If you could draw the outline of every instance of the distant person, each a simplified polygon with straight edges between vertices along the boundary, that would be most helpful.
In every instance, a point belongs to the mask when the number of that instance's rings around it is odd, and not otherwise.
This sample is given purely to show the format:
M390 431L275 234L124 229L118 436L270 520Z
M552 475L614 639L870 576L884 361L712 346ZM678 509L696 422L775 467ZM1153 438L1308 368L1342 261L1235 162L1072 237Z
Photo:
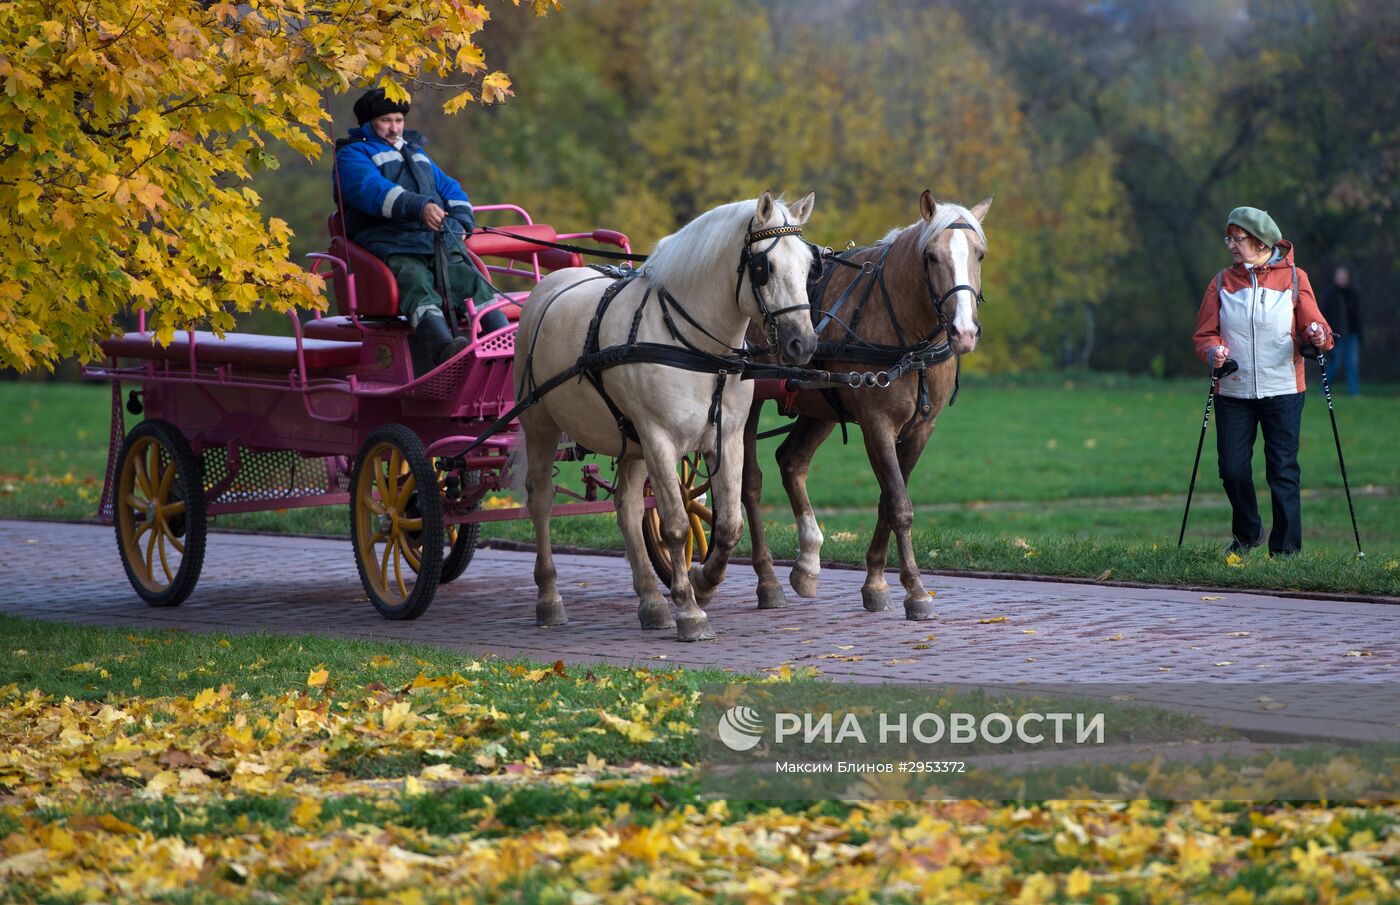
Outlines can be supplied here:
M1359 353L1362 337L1362 325L1359 295L1350 282L1350 275L1347 266L1337 266L1334 271L1332 284L1321 299L1320 310L1327 321L1337 331L1338 339L1331 358L1336 367L1335 373L1345 372L1349 395L1359 396Z
M1233 357L1239 369L1220 381L1217 393L1217 447L1220 476L1232 509L1232 540L1226 554L1243 555L1266 541L1252 476L1252 457L1257 432L1263 431L1267 476L1272 502L1272 530L1268 535L1269 555L1291 555L1301 550L1300 470L1297 458L1305 385L1299 342L1308 342L1324 350L1332 348L1331 332L1316 303L1307 274L1295 265L1292 246L1266 211L1240 206L1229 213L1224 240L1234 263L1211 280L1200 307L1194 341L1197 356L1213 368Z
M397 280L401 312L407 317L434 367L471 345L467 336L453 336L444 315L434 275L436 234L444 233L448 241L447 277L459 311L465 313L460 300L483 291L487 285L466 256L464 242L475 227L472 204L458 182L446 175L422 150L426 140L418 132L403 129L411 103L390 101L381 87L364 93L352 107L359 126L348 131L348 138L338 140L335 161L348 238L383 260ZM503 328L509 321L499 309L482 318L480 326L482 334Z

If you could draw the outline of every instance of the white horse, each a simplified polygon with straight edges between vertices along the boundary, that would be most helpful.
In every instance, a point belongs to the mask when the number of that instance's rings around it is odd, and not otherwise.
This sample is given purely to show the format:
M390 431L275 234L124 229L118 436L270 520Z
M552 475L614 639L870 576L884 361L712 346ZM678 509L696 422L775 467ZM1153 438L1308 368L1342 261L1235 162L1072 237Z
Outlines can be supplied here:
M712 596L742 531L740 484L743 462L743 428L754 390L732 370L727 375L652 362L613 365L557 385L521 414L526 461L525 488L536 537L537 625L547 626L567 623L551 553L549 517L554 500L553 468L561 434L604 456L619 457L616 494L617 518L625 544L643 629L676 628L680 640L696 641L715 637L700 603ZM597 318L595 349L622 346L634 341L668 347L680 356L729 355L742 345L750 322L765 328L785 363L802 365L812 356L816 343L805 287L813 255L799 235L814 206L811 193L790 207L765 192L758 199L719 206L661 240L643 268L605 299L613 280L585 267L560 270L541 281L525 302L516 340L515 373L517 400L574 366L586 347L591 325ZM644 551L641 524L644 479L649 472L665 543L675 564L683 562L689 523L675 470L681 456L698 449L719 469L713 478L714 525L711 554L702 567L675 569L671 588L674 616L664 601Z

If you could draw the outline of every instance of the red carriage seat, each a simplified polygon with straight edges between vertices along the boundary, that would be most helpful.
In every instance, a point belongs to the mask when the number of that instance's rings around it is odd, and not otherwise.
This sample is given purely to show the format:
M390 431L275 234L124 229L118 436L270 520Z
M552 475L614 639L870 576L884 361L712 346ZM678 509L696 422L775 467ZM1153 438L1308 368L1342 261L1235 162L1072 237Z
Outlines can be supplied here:
M220 338L211 332L198 331L194 334L196 361L203 365L239 365L255 369L292 370L297 368L297 344L293 337L230 333ZM161 361L188 362L190 355L190 338L186 332L176 332L169 345L161 346L152 342L152 333L131 332L119 337L113 337L100 343L105 353L113 357ZM359 341L336 341L324 339L305 338L302 345L302 357L308 369L333 369L354 367L359 361L361 345Z
M396 280L385 263L370 252L345 238L340 212L333 212L328 221L328 230L331 236L329 254L347 262L355 276L357 312L359 316L392 318L400 315ZM334 266L332 277L338 313L342 315L350 315L348 284L344 270Z

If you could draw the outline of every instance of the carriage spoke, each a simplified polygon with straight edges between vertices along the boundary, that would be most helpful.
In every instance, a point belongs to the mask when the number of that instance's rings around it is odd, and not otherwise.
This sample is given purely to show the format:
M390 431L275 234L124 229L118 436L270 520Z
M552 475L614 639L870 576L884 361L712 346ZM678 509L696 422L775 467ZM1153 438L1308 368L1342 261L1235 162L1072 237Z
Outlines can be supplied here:
M132 458L134 475L136 488L142 495L148 499L153 497L152 489L146 472L145 463L143 457L139 451Z
M388 586L388 572L390 555L394 548L394 543L392 539L385 535L386 542L380 564L379 586L387 591Z
M687 506L687 510L690 514L693 520L697 517L707 523L713 523L713 513L710 507L697 502L692 502Z
M374 534L369 541L369 545L371 548L380 542L388 539L388 533L382 531Z
M144 561L145 571L143 575L154 582L153 561L154 548L158 531L153 529L148 540L145 553Z
M145 507L145 502L140 499L134 494L127 494L126 503L129 509L139 513L144 513Z
M132 541L138 543L143 532L154 528L154 522L142 521L136 527L132 535Z
M160 507L160 514L167 519L180 516L184 514L186 510L186 503L182 499L168 505Z
M185 546L179 539L172 534L166 536L170 543L175 549L177 551L183 555L185 552Z
M158 486L152 501L159 503L167 498L175 473L175 463L172 461L160 476Z
M407 561L411 568L417 571L421 568L421 558L416 550L406 536L400 538L399 544Z
M379 493L381 502L383 506L387 507L391 505L391 499L387 482L385 465L381 460L373 463L375 483Z
M695 542L698 547L700 561L703 562L708 556L708 540L704 532L704 525L700 517L693 512L690 516L691 536L695 538Z
M391 508L401 510L400 500L399 479L403 470L403 460L397 448L391 448L386 478L389 486L393 493L389 501Z
M159 500L156 491L160 469L159 464L160 445L152 441L147 447L146 454L146 468L147 486L150 491L150 500L155 501Z
M402 539L399 543L390 545L389 549L393 550L394 554L393 560L394 566L394 573L399 595L402 597L408 597L408 592L404 582L402 574L400 550L402 549Z
M401 519L399 523L401 530L409 532L417 532L423 530L423 519L421 517L410 519Z
M173 582L174 576L169 566L167 559L165 550L167 535L166 530L160 530L157 535L158 540L157 545L160 563L166 576L167 583Z

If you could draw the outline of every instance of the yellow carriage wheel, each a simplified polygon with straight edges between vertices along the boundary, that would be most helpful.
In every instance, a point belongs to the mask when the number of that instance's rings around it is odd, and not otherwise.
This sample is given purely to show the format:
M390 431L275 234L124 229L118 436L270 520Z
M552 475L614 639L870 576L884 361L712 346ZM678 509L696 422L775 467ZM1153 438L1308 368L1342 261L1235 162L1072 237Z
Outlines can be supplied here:
M152 606L177 606L192 592L200 574L205 551L206 531L202 475L199 463L181 432L168 422L152 419L140 423L128 434L119 453L113 499L113 512L118 546L124 568L136 593Z
M698 468L700 453L682 459L678 467L678 479L689 523L689 533L686 540L684 555L687 563L703 563L709 556L714 517L709 502L710 481L706 478L702 480ZM674 575L670 551L662 539L660 513L656 508L645 509L642 518L642 528L644 544L649 559L662 582L669 588Z
M421 615L431 603L440 580L444 551L443 510L435 472L416 433L403 425L388 424L374 432L364 444L352 470L351 529L357 567L367 595L378 611L388 619L413 619Z

